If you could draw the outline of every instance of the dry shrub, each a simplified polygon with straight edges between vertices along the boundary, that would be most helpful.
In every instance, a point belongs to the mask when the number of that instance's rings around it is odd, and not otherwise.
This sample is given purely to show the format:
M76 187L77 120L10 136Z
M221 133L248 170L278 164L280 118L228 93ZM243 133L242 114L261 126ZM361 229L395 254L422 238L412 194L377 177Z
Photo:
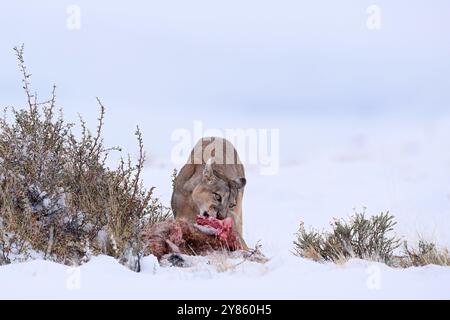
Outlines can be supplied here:
M388 263L392 259L395 249L400 246L400 240L390 234L393 230L395 223L392 216L388 213L382 213L366 219L364 212L354 214L348 223L344 221L335 219L331 224L332 229L331 232L319 232L315 230L306 230L302 222L300 226L294 246L295 254L304 257L309 258L315 261L332 261L337 263L341 263L351 258L357 258L366 259Z
M400 262L400 267L421 266L429 265L431 264L445 266L450 266L450 254L448 248L439 249L435 243L423 239L419 239L418 243L416 248L410 248L406 242L404 244L404 255Z
M445 248L439 249L435 243L420 239L416 248L410 248L405 240L403 249L398 255L394 255L394 251L401 245L400 239L391 235L396 224L394 217L387 212L367 219L363 213L357 213L351 217L349 223L339 220L334 220L331 224L332 232L321 232L314 230L306 230L302 221L296 235L297 239L294 243L294 254L319 262L330 261L341 265L351 258L358 258L381 262L393 267L405 268L413 266L422 266L432 264L446 266L450 266L450 257L449 250Z
M56 95L54 86L49 100L41 102L31 90L29 81L30 77L24 62L23 47L14 49L18 59L27 101L25 109L5 108L4 116L0 120L0 264L37 256L68 264L77 264L89 259L90 255L101 253L112 255L134 270L139 270L139 259L143 252L142 244L139 236L144 226L166 219L171 216L171 211L153 197L153 188L145 190L140 177L145 159L141 131L136 130L139 148L139 156L135 164L129 158L121 161L117 168L109 168L106 164L110 151L120 151L120 148L108 148L103 145L102 132L104 124L105 109L99 99L100 114L95 132L91 132L80 117L81 137L77 137L72 131L73 124L64 121L61 110L56 109Z

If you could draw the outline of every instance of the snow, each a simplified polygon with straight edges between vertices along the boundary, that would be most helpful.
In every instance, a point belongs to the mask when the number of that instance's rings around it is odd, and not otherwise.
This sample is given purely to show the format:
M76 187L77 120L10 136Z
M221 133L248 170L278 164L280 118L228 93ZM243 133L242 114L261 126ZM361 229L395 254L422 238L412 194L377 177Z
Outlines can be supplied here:
M395 269L382 264L359 260L350 260L345 265L321 264L292 255L292 243L300 220L316 228L326 228L332 217L346 218L357 208L368 207L367 212L373 215L389 209L398 221L396 234L413 243L420 235L443 246L450 246L450 203L448 182L450 157L447 138L450 121L444 118L429 124L378 125L369 123L349 129L346 123L325 125L321 122L298 124L298 130L305 133L296 138L281 135L281 144L291 144L302 148L302 152L287 149L282 153L281 166L277 175L265 176L255 167L249 166L247 173L247 184L244 197L244 236L251 247L260 239L263 252L271 259L268 263L262 264L217 256L192 258L192 268L161 267L153 256L143 258L141 274L132 272L110 257L99 255L77 269L42 260L13 264L0 267L1 298L48 298L79 299L110 298L139 299L264 299L319 298L394 299L450 299L450 267L431 266ZM157 194L164 203L169 203L171 192L170 174L173 168L168 159L159 159L160 165L147 167L143 177L146 184L157 186ZM287 132L289 127L288 123L282 132ZM315 144L308 140L313 135Z
M206 129L237 128L280 129L280 169L276 175L262 176L258 167L246 166L248 182L244 198L244 237L250 246L261 240L262 251L272 259L265 265L246 262L233 267L238 261L219 261L212 264L199 257L195 267L186 269L159 267L152 256L144 259L141 273L133 273L109 257L99 256L78 268L71 268L42 260L33 252L34 261L0 266L0 298L413 298L450 298L450 268L433 266L402 270L355 259L344 265L319 264L292 255L292 243L300 220L308 227L326 228L333 217L344 218L365 206L371 215L389 210L395 217L397 234L412 242L421 236L450 248L450 171L449 64L450 42L441 40L447 38L449 1L437 1L431 6L425 1L382 1L383 26L380 31L370 31L365 27L368 2L353 0L347 3L286 0L282 4L260 0L242 1L137 1L132 7L106 1L76 1L82 13L80 31L67 28L67 8L73 1L19 1L1 2L5 14L0 21L2 41L0 46L2 105L23 105L23 94L11 48L23 42L35 90L45 96L54 80L58 86L57 96L67 120L77 122L79 112L93 126L98 113L94 97L100 95L107 107L105 145L122 146L126 152L136 153L134 129L137 123L142 130L150 162L143 176L145 185L157 187L156 192L165 204L170 204L172 168L180 166L170 161L171 133L180 128L192 131L194 120L201 120ZM46 201L45 206L64 206L62 198L55 203Z
M345 265L318 264L307 260L287 255L283 255L274 258L265 265L247 262L225 272L218 272L205 265L195 269L165 268L159 267L154 257L146 257L143 262L143 269L141 273L135 273L122 266L111 257L103 256L93 257L91 261L77 268L71 268L51 262L39 260L1 267L0 278L2 289L0 295L2 299L32 298L49 299L213 299L285 299L300 298L304 299L325 298L387 299L400 298L449 299L450 268L431 266L402 270L390 268L382 264L358 260L351 260Z

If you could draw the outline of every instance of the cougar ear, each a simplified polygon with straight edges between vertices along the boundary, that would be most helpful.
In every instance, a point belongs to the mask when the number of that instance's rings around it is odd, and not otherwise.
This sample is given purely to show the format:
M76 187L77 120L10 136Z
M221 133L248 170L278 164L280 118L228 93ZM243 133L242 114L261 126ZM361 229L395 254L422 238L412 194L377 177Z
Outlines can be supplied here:
M215 177L212 166L213 164L214 158L209 158L205 165L203 172L203 180L207 182L210 182L214 180L215 178Z
M235 188L240 189L244 188L246 184L246 179L244 178L238 178L234 180L233 179L232 183Z

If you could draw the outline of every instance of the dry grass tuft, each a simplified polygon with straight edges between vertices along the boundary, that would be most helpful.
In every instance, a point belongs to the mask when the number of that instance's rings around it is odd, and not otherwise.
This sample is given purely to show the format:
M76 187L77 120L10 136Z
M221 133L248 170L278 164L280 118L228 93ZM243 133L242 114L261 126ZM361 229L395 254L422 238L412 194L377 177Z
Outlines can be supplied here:
M410 248L406 242L404 244L404 255L400 262L400 266L404 267L432 265L450 266L450 256L449 251L446 247L441 249L437 247L435 243L420 239L418 243L416 248Z

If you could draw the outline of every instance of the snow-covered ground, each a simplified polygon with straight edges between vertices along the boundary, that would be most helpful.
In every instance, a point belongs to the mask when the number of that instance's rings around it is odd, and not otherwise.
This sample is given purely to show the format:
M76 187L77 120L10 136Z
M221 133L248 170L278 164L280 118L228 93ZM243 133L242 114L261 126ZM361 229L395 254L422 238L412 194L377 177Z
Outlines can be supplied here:
M351 261L345 265L319 264L292 255L292 244L300 219L308 226L325 229L332 217L345 218L365 206L371 215L388 210L397 218L397 234L412 242L420 235L450 248L450 120L449 116L450 42L442 40L448 38L450 2L445 0L428 1L420 0L377 1L361 0L336 1L184 0L160 1L136 0L126 3L103 0L17 1L0 1L0 62L0 105L23 105L23 94L12 47L23 43L34 89L43 100L54 82L58 85L57 96L67 120L77 122L79 112L93 129L98 111L94 97L99 96L107 108L104 143L134 153L136 140L132 133L138 123L151 159L143 177L146 185L155 187L163 202L168 205L171 193L171 171L177 165L170 161L171 133L180 128L192 130L194 120L201 120L205 128L280 129L280 168L276 175L262 176L257 167L247 166L247 184L244 199L244 235L250 246L261 240L263 252L272 259L264 266L247 262L233 268L239 261L222 262L223 273L202 259L195 269L159 268L151 257L145 259L142 273L133 273L109 257L98 257L77 269L39 260L0 267L0 298L450 298L450 268L431 266L401 270L362 261ZM380 29L368 28L374 6L381 11Z
M96 257L78 269L69 268L51 262L37 261L1 267L0 278L2 285L1 298L15 298L66 299L70 298L89 299L97 298L144 299L290 299L347 298L362 299L421 298L426 299L449 298L450 268L431 266L402 270L390 269L384 265L355 260L348 262L345 266L323 265L284 254L280 254L266 265L242 264L236 268L223 273L218 272L206 267L191 270L159 268L153 258L145 258L142 273L135 273L118 264L114 259L104 256Z
M340 122L328 123L307 121L283 126L280 131L281 165L277 175L261 176L257 167L250 167L247 171L248 182L244 199L245 236L250 246L261 240L263 252L272 259L265 265L248 262L240 264L239 260L221 261L201 259L195 267L186 269L160 267L153 257L145 257L142 273L135 273L118 264L114 259L104 256L96 257L80 268L70 268L50 262L36 261L0 267L0 298L210 298L218 299L263 298L279 299L284 298L450 298L450 268L437 266L403 269L393 269L381 264L353 259L344 265L320 264L293 256L292 243L300 219L307 225L325 229L332 217L344 218L352 214L354 208L366 207L369 214L390 210L398 222L397 233L410 241L416 240L419 235L445 246L450 246L450 187L447 182L450 174L449 118L442 118L434 121L379 123ZM157 193L166 204L170 200L171 190L170 176L173 165L166 159L160 159L146 169L144 180L147 184L157 186ZM295 136L291 135L292 130L298 130Z

